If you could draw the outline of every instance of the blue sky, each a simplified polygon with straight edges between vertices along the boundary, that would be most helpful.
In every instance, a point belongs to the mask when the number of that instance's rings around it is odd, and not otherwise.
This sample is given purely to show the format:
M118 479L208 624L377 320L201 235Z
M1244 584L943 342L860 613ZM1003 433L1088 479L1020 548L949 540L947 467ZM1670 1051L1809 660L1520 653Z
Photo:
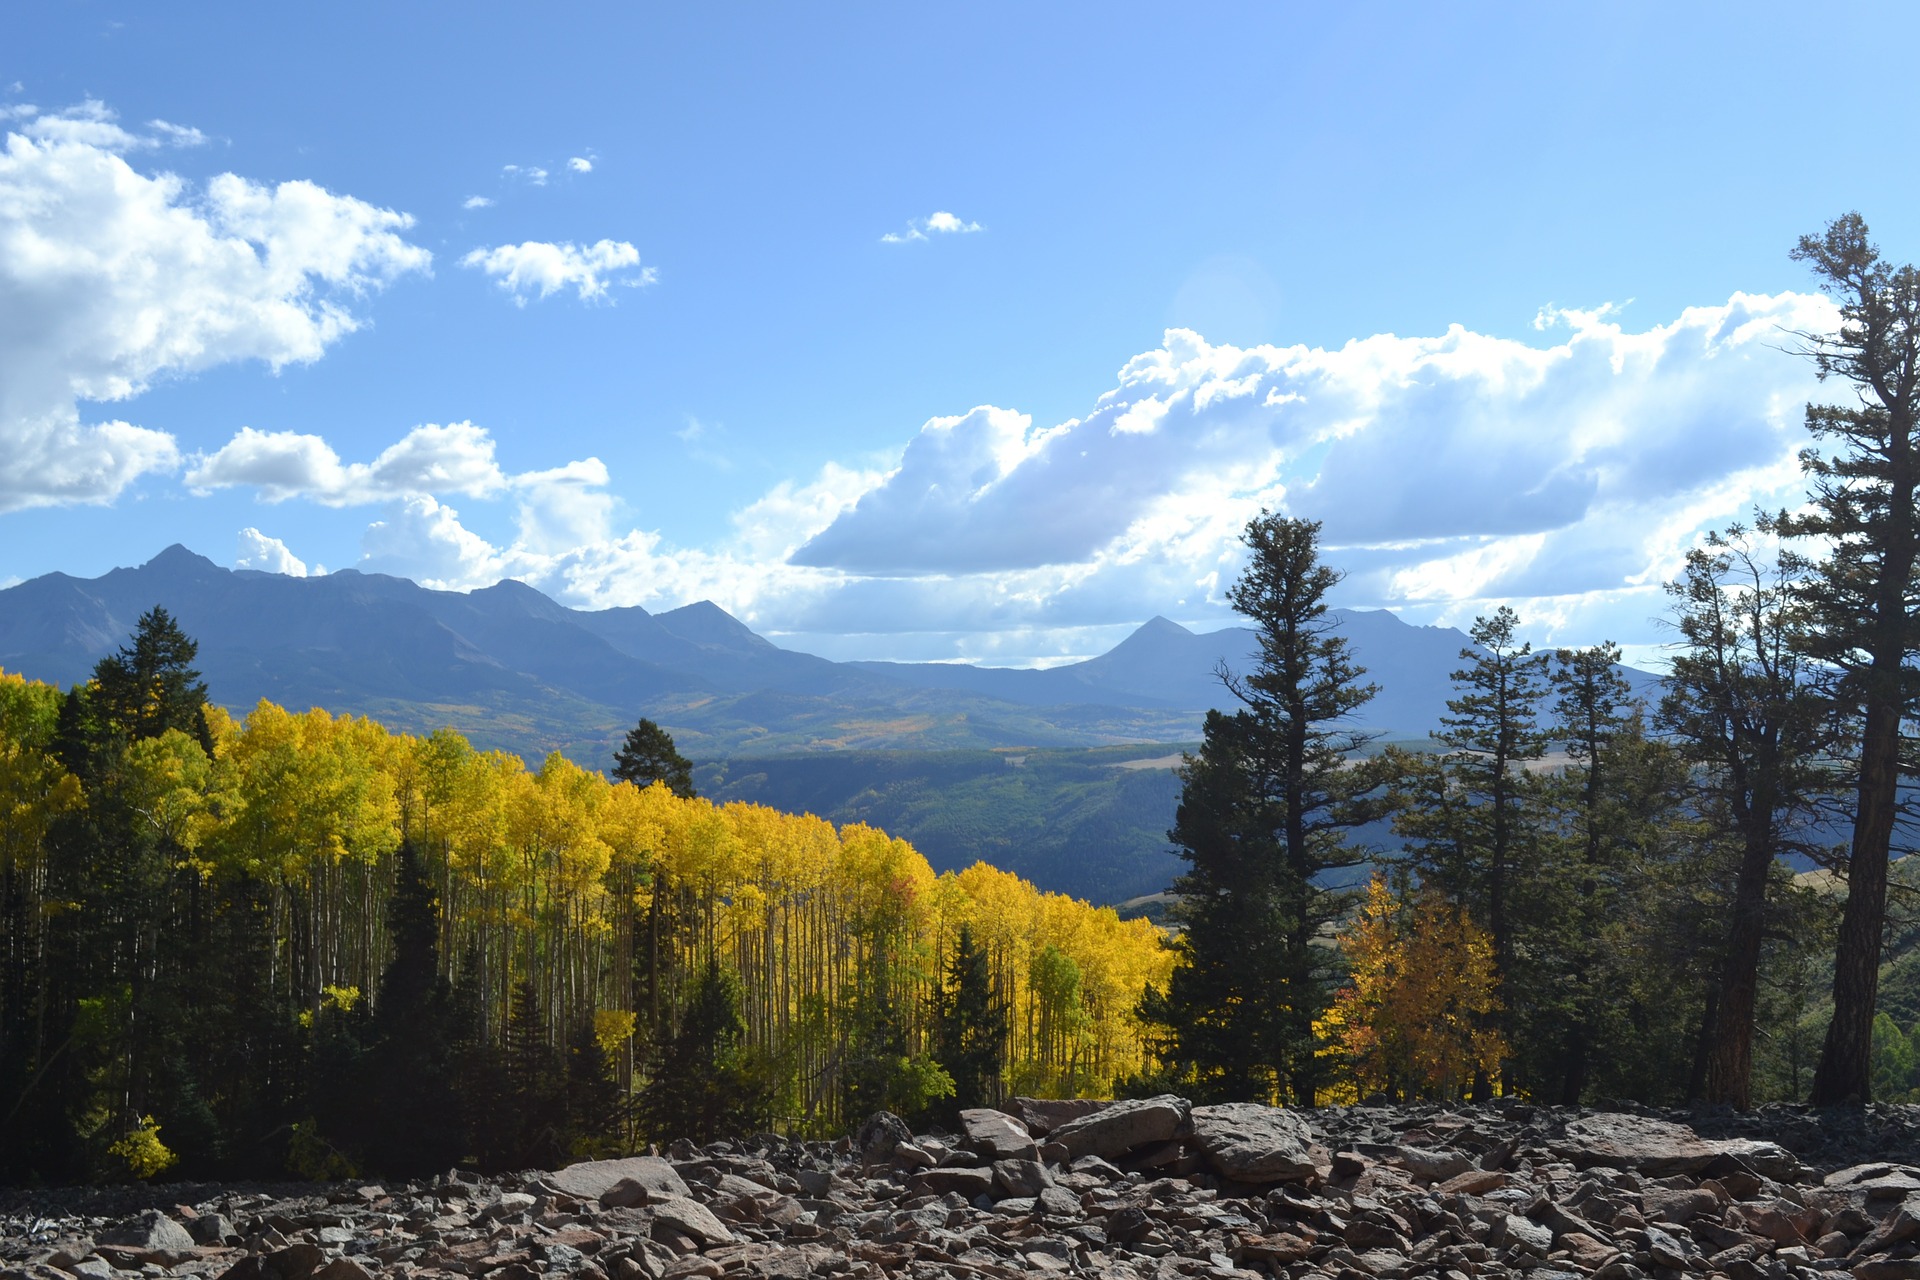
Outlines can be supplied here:
M1346 603L1453 623L1509 601L1539 641L1659 643L1660 585L1701 530L1798 495L1799 405L1817 389L1784 333L1828 316L1789 250L1797 236L1858 208L1896 259L1920 254L1913 171L1893 135L1911 106L1873 52L1911 47L1920 20L1908 5L1863 6L1815 23L1804 6L1007 6L203 6L9 5L0 24L0 581L138 563L178 540L224 563L307 572L360 566L463 588L517 575L572 605L719 603L783 643L831 655L1039 663L1101 651L1154 613L1218 627L1241 522L1264 505L1321 517Z

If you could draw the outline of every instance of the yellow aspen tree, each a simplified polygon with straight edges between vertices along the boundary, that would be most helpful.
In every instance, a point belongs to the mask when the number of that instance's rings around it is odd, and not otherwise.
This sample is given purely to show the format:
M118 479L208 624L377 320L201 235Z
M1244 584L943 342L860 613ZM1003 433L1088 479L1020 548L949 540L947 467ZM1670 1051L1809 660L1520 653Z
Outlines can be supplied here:
M1458 1097L1478 1074L1495 1075L1508 1048L1491 1020L1500 1011L1492 939L1466 913L1429 888L1408 904L1399 901L1381 876L1376 875L1358 912L1336 937L1353 975L1314 1030L1355 1096Z

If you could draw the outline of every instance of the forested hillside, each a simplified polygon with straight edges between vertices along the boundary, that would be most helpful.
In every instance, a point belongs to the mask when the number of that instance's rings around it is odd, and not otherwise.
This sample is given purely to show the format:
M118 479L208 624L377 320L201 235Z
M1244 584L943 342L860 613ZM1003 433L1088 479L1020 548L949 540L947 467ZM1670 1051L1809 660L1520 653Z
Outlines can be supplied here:
M1144 1065L1146 1048L1132 1007L1171 963L1157 932L982 864L939 876L912 846L875 828L612 783L556 754L532 771L515 755L476 751L456 732L398 735L369 720L262 704L238 721L211 704L193 669L194 643L156 609L130 642L69 693L7 674L0 693L0 1177L47 1180L156 1174L223 1176L551 1164L573 1153L748 1126L827 1132L881 1105L918 1115L1008 1083L1029 1091L1101 1092Z
M908 839L939 869L957 869L979 858L1055 890L1106 904L1164 889L1179 865L1165 838L1181 785L1175 771L1183 744L1132 747L948 752L842 752L731 759L701 767L695 775L703 794L877 825Z

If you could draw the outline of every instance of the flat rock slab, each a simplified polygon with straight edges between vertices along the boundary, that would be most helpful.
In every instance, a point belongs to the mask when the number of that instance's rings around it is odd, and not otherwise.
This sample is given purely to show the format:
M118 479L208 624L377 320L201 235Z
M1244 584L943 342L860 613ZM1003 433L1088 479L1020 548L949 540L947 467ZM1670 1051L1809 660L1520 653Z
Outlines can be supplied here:
M1038 1137L1045 1136L1061 1125L1105 1109L1112 1104L1104 1100L1086 1099L1043 1099L1019 1096L1007 1104L1032 1134Z
M1608 1113L1575 1120L1567 1124L1563 1138L1549 1142L1549 1150L1581 1169L1598 1165L1654 1174L1698 1171L1724 1156L1732 1157L1771 1177L1798 1165L1793 1156L1775 1143L1746 1139L1705 1140L1685 1125L1631 1114Z
M1048 1135L1050 1144L1056 1143L1066 1149L1068 1161L1088 1155L1097 1155L1109 1160L1119 1157L1136 1148L1169 1142L1180 1132L1190 1110L1188 1101L1170 1094L1149 1098L1120 1101L1100 1110L1062 1124Z
M596 1201L621 1182L631 1181L655 1195L688 1197L690 1193L689 1187L668 1161L657 1157L642 1156L622 1159L582 1162L571 1165L555 1173L550 1180L554 1187L577 1199Z
M195 1248L196 1242L184 1226L157 1210L148 1210L103 1232L97 1238L99 1244L116 1245L138 1250L188 1253Z
M1257 1103L1230 1103L1192 1108L1190 1115L1193 1140L1217 1171L1240 1182L1255 1183L1308 1180L1316 1170L1310 1154L1312 1135L1307 1123L1293 1112Z
M665 1196L649 1205L654 1221L678 1230L703 1244L733 1243L736 1237L707 1207L688 1197L678 1196Z
M970 1108L961 1110L959 1117L964 1136L964 1145L969 1149L987 1156L990 1160L1009 1159L1034 1159L1037 1153L1037 1146L1026 1125L1020 1119L999 1110Z

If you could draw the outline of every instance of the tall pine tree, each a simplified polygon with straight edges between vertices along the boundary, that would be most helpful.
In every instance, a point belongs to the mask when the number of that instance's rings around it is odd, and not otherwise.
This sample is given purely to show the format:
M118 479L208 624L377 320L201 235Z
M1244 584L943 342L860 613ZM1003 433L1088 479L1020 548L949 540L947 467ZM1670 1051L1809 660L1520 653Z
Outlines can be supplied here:
M933 1013L933 1058L954 1082L950 1110L990 1106L998 1102L1008 1025L1008 1011L993 986L986 950L975 942L970 926L962 924L948 965L945 984L936 992Z
M443 1171L468 1154L469 1145L456 1085L453 995L439 964L439 910L433 887L411 843L402 843L397 860L395 886L387 921L393 944L392 957L382 975L373 1010L373 1044L366 1058L365 1106L373 1122L365 1145L369 1167L392 1177Z
M1361 860L1347 835L1372 815L1360 798L1374 784L1373 772L1348 764L1368 736L1341 724L1374 694L1328 613L1326 597L1342 576L1319 561L1319 523L1264 513L1245 527L1248 565L1228 593L1234 608L1253 623L1260 651L1250 674L1220 673L1239 709L1208 713L1201 750L1187 760L1172 839L1189 868L1174 884L1181 897L1178 961L1164 996L1151 992L1141 1011L1165 1029L1165 1055L1203 1096L1246 1099L1284 1094L1311 1104L1318 1075L1312 1026L1331 998L1326 949L1314 944L1320 930L1339 915L1344 897L1326 886L1325 874Z
M1545 754L1546 740L1537 723L1539 706L1546 694L1545 657L1517 639L1518 615L1503 605L1492 616L1477 618L1469 634L1474 644L1460 654L1467 664L1451 676L1457 692L1433 737L1442 750L1438 755L1397 757L1404 770L1396 830L1409 839L1409 855L1424 877L1486 926L1493 944L1495 966L1507 1004L1500 1027L1510 1045L1521 1039L1512 1032L1525 1000L1514 965L1519 916L1513 908L1521 877L1533 871L1538 851L1535 786L1524 766ZM1490 1082L1478 1081L1475 1089L1483 1093Z
M1802 464L1811 481L1812 510L1782 522L1784 533L1817 539L1827 555L1801 596L1812 612L1811 652L1837 675L1830 692L1858 727L1853 828L1847 863L1847 897L1836 950L1832 1018L1812 1087L1811 1102L1867 1101L1871 1094L1871 1044L1885 924L1889 859L1899 813L1904 722L1912 711L1919 677L1912 660L1920 650L1920 343L1920 269L1886 262L1857 212L1830 223L1822 235L1802 237L1792 256L1813 266L1823 290L1838 299L1842 324L1836 333L1802 335L1821 377L1845 380L1851 403L1807 406L1806 426L1823 448L1802 451Z
M1828 743L1826 705L1814 687L1794 595L1801 564L1792 556L1769 560L1758 551L1748 531L1737 525L1689 554L1682 579L1669 585L1682 646L1675 658L1656 722L1695 764L1696 808L1737 844L1732 888L1721 931L1724 947L1706 1021L1702 1089L1706 1101L1749 1106L1762 951L1771 916L1770 887L1783 853L1804 853L1816 798L1826 781L1820 760Z

